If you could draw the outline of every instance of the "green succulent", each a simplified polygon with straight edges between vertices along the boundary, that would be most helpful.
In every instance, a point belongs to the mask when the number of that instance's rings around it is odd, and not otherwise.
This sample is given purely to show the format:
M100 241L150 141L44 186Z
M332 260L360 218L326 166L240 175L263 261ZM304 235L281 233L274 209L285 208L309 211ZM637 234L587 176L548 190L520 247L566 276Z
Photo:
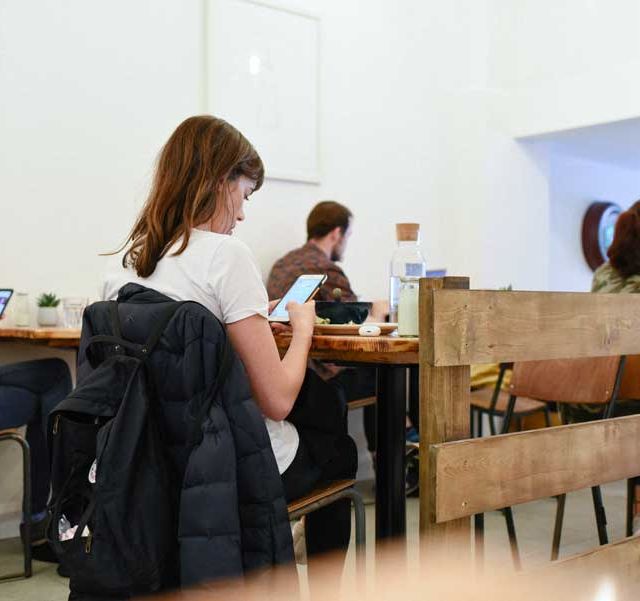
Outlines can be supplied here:
M60 304L60 299L53 293L43 293L38 297L37 302L38 307L56 307Z
M512 284L507 285L509 286L504 287L500 287L499 290L509 291L513 291Z

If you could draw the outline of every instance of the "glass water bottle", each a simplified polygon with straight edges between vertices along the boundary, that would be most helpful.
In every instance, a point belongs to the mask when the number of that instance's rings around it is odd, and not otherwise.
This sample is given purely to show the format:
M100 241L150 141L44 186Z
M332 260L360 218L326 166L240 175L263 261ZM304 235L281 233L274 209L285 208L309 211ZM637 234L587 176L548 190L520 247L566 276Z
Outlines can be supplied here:
M416 223L396 223L397 247L392 257L390 267L390 275L389 298L390 314L389 321L398 322L398 310L400 298L401 280L417 280L425 276L426 270L426 263L419 246L420 225Z

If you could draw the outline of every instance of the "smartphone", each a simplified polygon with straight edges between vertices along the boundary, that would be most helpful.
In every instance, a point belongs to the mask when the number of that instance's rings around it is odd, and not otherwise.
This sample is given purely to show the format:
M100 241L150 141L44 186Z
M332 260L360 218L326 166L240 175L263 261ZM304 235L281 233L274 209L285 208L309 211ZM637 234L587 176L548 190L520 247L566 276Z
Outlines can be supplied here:
M285 294L273 310L269 316L269 321L285 322L289 322L289 315L285 308L289 301L293 300L302 304L313 298L320 287L326 280L328 276L324 275L300 275L297 279Z
M7 305L13 293L13 289L0 289L0 318L3 315Z

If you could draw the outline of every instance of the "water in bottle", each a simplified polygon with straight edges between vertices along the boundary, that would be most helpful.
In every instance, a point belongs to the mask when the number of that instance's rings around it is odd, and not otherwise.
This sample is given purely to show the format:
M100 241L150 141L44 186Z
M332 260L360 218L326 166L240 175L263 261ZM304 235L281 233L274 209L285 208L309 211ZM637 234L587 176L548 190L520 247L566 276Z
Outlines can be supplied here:
M424 277L426 272L426 263L419 246L420 225L416 223L402 223L396 225L396 230L398 245L392 257L390 267L390 284L389 288L390 322L398 322L398 309L400 298L401 279L418 279Z

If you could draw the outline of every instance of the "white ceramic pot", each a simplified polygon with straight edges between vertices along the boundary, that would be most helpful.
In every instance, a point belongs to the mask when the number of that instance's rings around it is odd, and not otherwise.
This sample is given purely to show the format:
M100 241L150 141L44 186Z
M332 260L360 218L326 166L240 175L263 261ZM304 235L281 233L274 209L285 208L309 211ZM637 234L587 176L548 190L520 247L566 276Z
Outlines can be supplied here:
M58 322L58 309L55 307L38 307L37 319L39 326L48 326L46 327L56 326Z

